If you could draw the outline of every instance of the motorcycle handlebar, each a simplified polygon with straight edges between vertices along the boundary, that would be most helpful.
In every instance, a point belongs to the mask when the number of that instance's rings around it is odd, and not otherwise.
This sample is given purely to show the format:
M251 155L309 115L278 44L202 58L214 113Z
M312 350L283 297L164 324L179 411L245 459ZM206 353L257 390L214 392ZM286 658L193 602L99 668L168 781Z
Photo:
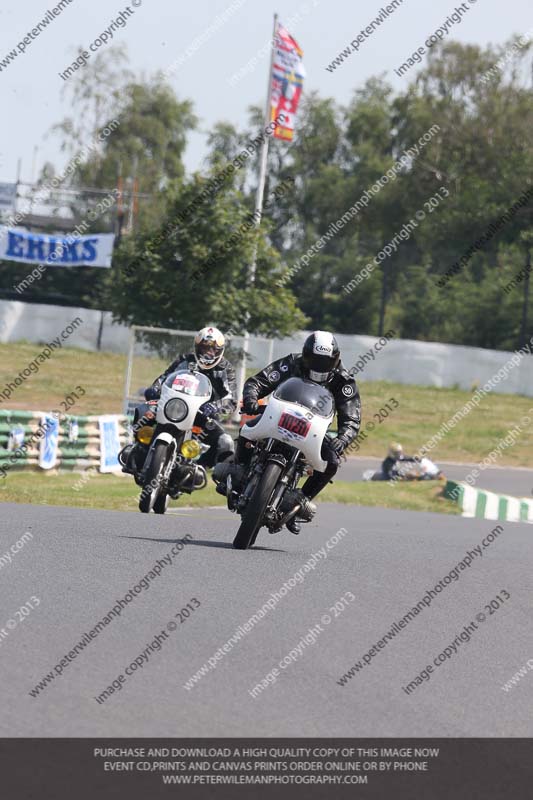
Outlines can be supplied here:
M202 414L203 419L202 426L207 430L213 430L214 428L218 428L223 429L223 427L217 418L213 417L207 417Z
M258 411L252 416L257 416L261 415L265 412L267 407L266 405L263 405L258 407ZM242 415L250 415L241 407L240 411L239 409L239 414Z

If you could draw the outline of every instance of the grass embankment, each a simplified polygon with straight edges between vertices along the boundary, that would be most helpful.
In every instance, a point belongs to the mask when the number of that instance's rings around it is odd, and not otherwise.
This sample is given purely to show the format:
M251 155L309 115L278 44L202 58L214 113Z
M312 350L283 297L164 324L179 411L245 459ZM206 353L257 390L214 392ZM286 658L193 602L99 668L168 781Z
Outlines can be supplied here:
M359 382L363 407L363 429L369 421L376 425L361 444L357 455L383 457L390 441L400 440L406 452L415 452L438 431L442 423L450 419L471 398L471 393L453 389L441 389L384 382ZM126 355L89 352L77 349L62 348L15 390L9 400L0 402L0 408L48 411L60 407L60 401L79 384L87 392L71 409L72 414L121 413ZM495 394L487 397L443 439L432 453L435 460L478 462L488 454L533 405L533 398ZM25 343L0 345L0 391L22 371L42 350L42 345ZM498 465L533 466L533 428L532 424L512 446L502 450ZM146 385L167 365L159 359L137 359L133 380L134 388ZM393 397L400 405L381 423L374 415Z
M40 472L21 472L8 475L6 479L0 481L0 501L89 508L100 508L122 511L137 511L137 503L140 490L131 477L110 475L94 474L83 480L79 473L66 473L52 474ZM320 502L333 502L421 511L432 511L455 514L459 513L456 505L450 501L440 497L441 485L429 482L397 484L394 488L387 484L339 481L327 487L320 496ZM177 501L170 501L170 508L188 507L225 506L225 498L215 492L211 479L207 487L190 495L184 495Z
M120 354L100 353L65 348L58 351L15 390L9 400L0 403L0 408L45 411L60 407L60 401L80 384L86 394L77 401L70 413L79 414L121 413L126 357ZM406 452L414 452L435 434L442 423L450 419L471 398L471 393L457 390L412 386L382 382L360 382L363 410L363 428L371 421L376 426L361 443L358 455L382 458L391 439L401 441ZM94 474L80 484L80 474L50 474L39 472L12 473L4 480L0 480L0 501L137 511L138 490L130 477ZM533 405L533 399L506 395L493 395L488 397L447 435L432 453L435 460L479 462L488 454ZM339 481L328 487L321 496L322 500L360 505L458 513L455 504L440 497L440 486L430 483L405 483L392 487L387 484ZM0 345L0 392L41 352L41 345L19 343L12 345ZM497 463L501 465L532 466L533 430L532 426L512 446L504 449ZM211 482L206 489L171 503L171 507L190 506L223 505L224 501ZM159 359L137 359L133 387L147 385L167 365ZM391 398L399 404L381 423L375 415Z

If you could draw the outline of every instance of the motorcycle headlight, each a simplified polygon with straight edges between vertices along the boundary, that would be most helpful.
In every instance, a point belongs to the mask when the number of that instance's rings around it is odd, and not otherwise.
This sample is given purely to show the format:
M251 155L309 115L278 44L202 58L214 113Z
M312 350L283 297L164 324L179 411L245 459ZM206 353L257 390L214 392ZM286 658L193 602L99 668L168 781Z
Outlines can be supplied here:
M189 412L189 408L186 402L180 398L173 398L165 403L164 410L165 416L172 422L178 423L185 419Z
M183 456L188 459L193 459L200 455L201 451L201 447L198 441L190 439L183 442L181 446L180 451Z
M150 444L153 437L154 427L147 426L143 426L137 430L135 434L136 439L141 443L146 445Z

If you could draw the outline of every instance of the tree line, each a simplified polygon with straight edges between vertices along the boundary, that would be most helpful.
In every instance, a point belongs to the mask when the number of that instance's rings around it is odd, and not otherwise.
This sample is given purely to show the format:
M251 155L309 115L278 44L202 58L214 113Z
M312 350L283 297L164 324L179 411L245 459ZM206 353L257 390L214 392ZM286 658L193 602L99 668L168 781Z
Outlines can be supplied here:
M278 336L302 327L331 329L343 333L377 335L392 327L401 338L447 342L487 348L514 349L533 334L527 311L533 230L533 102L530 43L516 38L498 47L482 48L450 41L432 49L425 64L404 91L394 92L384 76L373 77L355 91L347 106L309 92L303 101L293 144L270 140L265 208L259 229L255 226L254 205L259 155L242 156L265 128L260 107L250 108L248 125L243 130L221 120L210 133L205 170L187 176L182 162L188 134L198 125L192 102L178 97L160 74L140 82L128 69L126 53L118 47L103 54L68 83L76 115L56 126L66 150L74 154L113 118L118 121L110 135L68 176L67 185L79 190L70 206L75 220L83 220L93 201L86 187L113 189L119 176L136 177L140 194L135 232L122 236L110 270L50 269L19 299L107 308L122 322L186 328L207 320L239 332L245 321L252 332ZM20 278L21 265L0 264L3 298ZM117 227L116 208L94 223L93 230ZM247 276L255 252L257 256L256 282L251 284ZM53 165L46 164L40 179L43 183L56 173Z

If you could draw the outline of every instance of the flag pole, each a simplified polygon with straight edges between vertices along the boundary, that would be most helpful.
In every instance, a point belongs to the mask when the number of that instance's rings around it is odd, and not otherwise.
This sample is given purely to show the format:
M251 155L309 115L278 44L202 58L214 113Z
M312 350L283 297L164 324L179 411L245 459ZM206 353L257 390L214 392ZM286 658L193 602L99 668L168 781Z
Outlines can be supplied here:
M260 225L262 217L267 167L268 150L270 136L266 135L262 143L260 154L260 165L258 183L255 201L255 207L254 224L257 229ZM271 109L272 74L274 59L275 42L278 22L278 14L274 13L271 54L268 75L267 91L264 121L264 129L271 123ZM238 367L237 378L238 402L242 394L246 376L246 364L249 353L250 336L248 330L245 329L243 338L242 357ZM255 284L258 246L255 242L252 259L248 272L248 280L250 285ZM238 408L233 420L238 421L239 417ZM247 313L245 321L247 324L249 316Z
M258 228L260 226L263 208L264 194L264 190L266 181L267 161L270 136L266 135L262 143L260 154L260 167L258 185L256 194L255 209L255 224ZM271 121L271 103L272 75L274 59L275 38L277 33L278 15L274 14L273 32L271 53L268 76L267 92L264 121L264 128L267 128ZM254 254L250 268L249 277L252 284L255 280L257 253L257 245L255 245Z

